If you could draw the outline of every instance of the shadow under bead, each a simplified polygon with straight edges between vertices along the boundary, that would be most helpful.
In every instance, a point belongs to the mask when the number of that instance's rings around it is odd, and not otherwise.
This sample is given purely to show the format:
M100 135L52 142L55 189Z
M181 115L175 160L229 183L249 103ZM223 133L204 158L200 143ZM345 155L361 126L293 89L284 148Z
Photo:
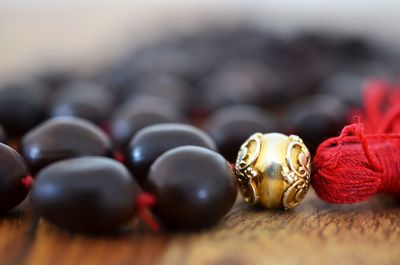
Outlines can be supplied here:
M237 193L233 172L228 163L220 154L205 148L196 146L185 146L172 149L160 156L152 165L145 185L145 189L155 195L157 200L154 210L155 215L169 228L188 230L198 229L210 226L216 223L228 213L235 201Z
M107 135L99 128L93 124L83 119L68 117L61 117L47 120L26 134L23 138L21 144L21 153L27 161L33 173L37 173L43 167L57 161L70 158L85 156L110 156L112 152L112 147L111 142Z
M29 191L23 184L22 180L29 175L29 171L27 166L24 160L15 150L8 146L0 143L0 213L2 213L12 209L23 201L26 197Z
M279 127L275 118L267 112L260 108L247 105L237 105L222 108L213 113L209 118L204 127L216 143L219 151L228 161L233 162L236 160L237 152L241 145L248 137L250 135L256 132L263 131L267 132L270 131L276 131Z
M130 142L126 157L126 163L133 173L134 177L142 184L146 178L150 167L157 158L165 152L176 147L189 145L196 146L201 146L212 150L216 150L216 146L212 139L204 132L197 128L189 125L173 123L166 123L164 124L151 125L139 131Z
M141 129L148 126L161 123L174 122L179 122L183 120L183 115L179 109L171 102L167 100L155 97L145 96L138 96L122 105L117 109L115 111L110 121L110 126L111 136L116 146L124 152L128 146L129 142L136 133Z
M43 169L38 175L31 194L33 209L46 220L62 228L77 232L94 233L109 232L118 228L129 221L134 215L136 208L136 199L140 191L139 186L137 185L127 169L120 163L112 159L100 157L85 157L65 160L53 164Z

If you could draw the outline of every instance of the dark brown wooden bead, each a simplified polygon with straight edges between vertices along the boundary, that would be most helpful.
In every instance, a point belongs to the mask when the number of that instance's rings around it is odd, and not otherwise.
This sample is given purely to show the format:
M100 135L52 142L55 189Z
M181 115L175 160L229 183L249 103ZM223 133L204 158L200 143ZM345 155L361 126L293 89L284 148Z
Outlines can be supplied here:
M30 166L32 171L36 173L39 169L56 161L71 158L85 156L107 156L111 155L112 147L111 142L106 134L93 124L83 119L68 117L54 118L46 121L29 132L23 137L21 147L21 152Z
M182 229L198 229L204 227L210 226L216 223L229 212L236 198L237 190L234 180L233 173L228 163L222 156L215 152L203 147L193 146L183 146L168 151L159 157L151 167L145 188L156 196L157 200L154 211L157 217L169 228Z
M195 127L189 125L172 123L166 123L149 126L139 131L132 140L129 146L126 158L126 162L139 182L143 183L147 176L151 164L161 155L165 152L176 147L188 145L201 146L212 150L216 150L215 143L206 133Z
M247 138L252 134L258 132L264 133L276 131L278 128L277 122L275 118L267 112L260 108L247 105L236 105L238 106L233 106L222 108L211 115L205 125L205 129L217 144L218 150L228 161L233 162L236 160L237 154L240 147Z
M35 210L48 221L63 228L74 231L83 232L106 232L114 230L131 219L135 212L136 199L140 189L127 169L120 163L112 159L100 157L85 157L65 160L55 163L42 170L38 175L34 186L32 190L32 203Z
M23 158L14 150L12 148L0 143L0 213L10 210L19 204L24 200L30 190L24 186L21 181L23 178L29 175L29 171L27 166Z
M159 98L146 96L141 96L127 102L118 108L111 119L110 124L111 135L114 142L118 148L125 151L128 146L129 142L136 133L141 129L150 125L161 123L174 122L178 122L182 120L182 113L173 103L167 100Z

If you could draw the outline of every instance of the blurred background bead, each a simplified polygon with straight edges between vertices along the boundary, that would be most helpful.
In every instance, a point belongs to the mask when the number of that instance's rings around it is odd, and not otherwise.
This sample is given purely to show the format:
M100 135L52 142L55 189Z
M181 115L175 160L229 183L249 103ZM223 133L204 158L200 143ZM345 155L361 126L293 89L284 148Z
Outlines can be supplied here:
M219 67L219 69L204 79L203 83L204 103L209 109L213 110L222 106L237 104L245 104L264 105L269 98L263 95L267 93L270 93L279 89L278 82L273 72L264 65L256 61L252 61L240 59L236 59L225 63Z
M261 108L247 105L236 105L222 108L213 113L206 122L204 126L205 129L214 140L217 145L219 151L228 161L233 162L236 160L237 152L244 141L252 134L256 132L270 132L277 131L279 128L277 121L273 116Z
M320 90L321 92L339 97L351 106L356 107L362 107L362 89L364 84L368 81L366 76L359 75L350 73L345 73L341 72L343 73L338 73L332 76L325 81L322 85Z
M41 84L33 80L26 80L18 82L0 84L0 123L9 134L18 135L22 134L41 122L45 119L47 94L46 88Z
M263 30L255 28L249 27L242 27L236 31L235 37L230 42L230 51L236 56L251 58L259 58L266 55L267 51L274 42L272 35L267 33Z
M317 94L310 97L297 100L292 105L288 107L286 114L286 128L288 128L290 132L298 135L303 139L305 144L310 148L310 151L315 151L316 147L325 139L339 134L341 130L347 122L349 107L339 98L331 95L321 94Z
M196 146L201 146L212 150L216 150L216 146L212 139L204 132L197 128L189 125L181 124L167 123L163 124L151 125L139 131L133 138L129 145L126 158L126 163L132 171L134 176L138 181L139 183L143 183L147 177L148 171L152 163L161 155L165 152L176 147L189 145Z
M23 158L12 148L0 143L0 213L7 211L12 209L23 201L27 195L29 191L22 183L22 179L29 175L29 171L27 166Z
M32 203L35 211L48 221L65 229L74 231L94 233L99 232L108 232L116 229L130 220L134 216L136 205L136 198L140 191L133 178L125 167L117 161L108 158L96 157L85 157L65 160L55 163L43 169L38 175L32 191Z
M335 46L337 55L339 55L343 62L351 62L368 60L372 57L374 52L374 48L365 40L356 36L351 37L343 38L336 39Z
M215 152L202 147L192 146L183 146L168 151L159 157L151 167L149 175L144 188L156 196L157 202L154 208L154 213L167 227L177 229L197 229L210 226L216 223L228 213L236 199L237 189L235 183L233 172L228 163L222 156Z
M86 81L75 81L65 86L54 95L52 107L50 113L51 117L61 117L61 116L82 118L97 124L101 124L107 120L107 116L111 112L114 103L113 94L103 87Z
M309 42L297 37L291 37L293 38L284 42L273 51L275 53L273 63L277 76L281 82L281 99L279 98L279 94L275 96L279 104L286 103L289 99L293 100L300 96L306 96L316 91L320 83L331 71L332 66L325 60L321 60L322 56L316 50Z
M93 124L83 119L68 117L54 118L46 121L27 133L23 138L21 144L21 152L30 166L32 171L35 173L45 166L57 161L70 158L85 156L107 156L111 155L112 147L111 142L106 134L99 128Z
M141 129L150 125L161 123L174 122L179 122L183 120L183 115L179 109L171 102L167 100L155 97L143 96L139 96L127 102L116 109L110 121L110 128L112 139L118 148L124 151L128 146L129 142L136 133Z
M177 46L165 44L167 45L156 45L153 47L148 47L136 53L131 65L133 73L141 75L153 73L173 75L188 81L189 81L197 77L197 68L195 63L193 63L190 53L185 49L181 49Z
M160 98L168 100L174 103L178 107L183 110L187 110L190 106L190 94L191 90L187 83L183 80L177 77L171 75L161 74L149 74L144 76L138 77L134 82L132 95L137 96L151 96Z

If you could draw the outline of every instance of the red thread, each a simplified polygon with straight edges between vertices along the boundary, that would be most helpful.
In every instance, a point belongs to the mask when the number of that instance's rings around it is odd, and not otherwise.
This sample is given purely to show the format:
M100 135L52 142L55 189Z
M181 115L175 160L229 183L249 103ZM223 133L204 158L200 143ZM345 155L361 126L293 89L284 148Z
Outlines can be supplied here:
M364 91L364 110L359 112L354 122L343 129L340 136L328 139L319 146L313 161L313 169L311 182L318 196L324 200L333 203L352 203L365 200L379 192L393 194L400 194L400 89L391 86L387 83L382 81L374 81L367 84Z
M125 157L121 152L117 151L115 151L113 155L115 160L120 161L118 162L124 163L125 161Z
M33 185L34 179L32 176L28 175L21 179L21 183L26 189L30 190Z
M149 212L149 208L153 207L156 203L156 199L154 195L153 195L149 193L143 192L138 195L137 199L137 210L138 214L143 221L154 231L159 231L160 229L159 225Z

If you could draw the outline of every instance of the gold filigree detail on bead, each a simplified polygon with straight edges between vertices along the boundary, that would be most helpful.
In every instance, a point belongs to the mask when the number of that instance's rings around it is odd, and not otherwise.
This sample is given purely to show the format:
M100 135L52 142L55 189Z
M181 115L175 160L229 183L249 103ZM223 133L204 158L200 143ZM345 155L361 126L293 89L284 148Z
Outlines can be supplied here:
M259 199L257 180L259 173L257 169L253 167L254 164L258 157L260 153L261 147L261 141L262 133L256 133L249 138L241 147L239 151L238 157L236 161L235 168L238 183L240 187L241 192L244 197L246 202L253 203L257 203Z
M305 196L308 191L310 185L311 163L311 159L310 152L299 137L294 135L289 135L290 142L287 149L286 155L286 159L287 167L283 171L283 175L285 180L289 185L283 194L282 202L283 206L287 209L292 208L298 205L302 200ZM295 153L296 155L292 155Z

